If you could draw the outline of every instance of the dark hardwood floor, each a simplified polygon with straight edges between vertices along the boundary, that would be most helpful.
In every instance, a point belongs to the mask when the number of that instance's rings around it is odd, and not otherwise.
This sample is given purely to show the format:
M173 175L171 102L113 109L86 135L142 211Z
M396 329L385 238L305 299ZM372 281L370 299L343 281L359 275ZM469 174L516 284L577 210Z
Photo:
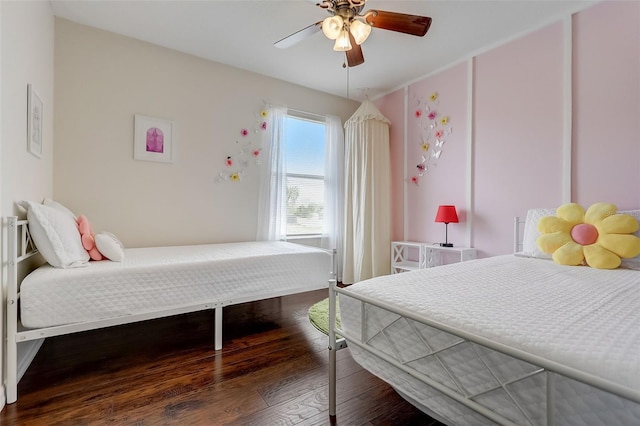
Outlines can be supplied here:
M327 388L328 376L327 338L308 322L307 311L312 304L326 297L326 289L308 293L229 307L224 310L224 345L221 351L213 351L213 312L202 312L48 339L18 386L19 399L17 403L6 406L0 414L0 425L84 425L105 424L148 425L329 425ZM402 399L386 384L357 365L347 349L338 352L338 401L336 425L434 425L439 424Z

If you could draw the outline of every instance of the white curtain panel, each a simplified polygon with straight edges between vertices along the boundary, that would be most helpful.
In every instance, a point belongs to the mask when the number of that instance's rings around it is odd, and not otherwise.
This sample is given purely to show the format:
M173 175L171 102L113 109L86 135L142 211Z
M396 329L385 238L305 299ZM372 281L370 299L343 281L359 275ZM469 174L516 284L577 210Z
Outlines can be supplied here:
M344 209L344 132L340 118L333 116L326 116L325 179L325 190L322 247L326 249L336 249L336 255L335 271L338 280L342 280L342 245L343 231L342 220Z
M366 99L345 125L345 202L343 256L343 271L342 282L348 284L390 273L390 239L391 217L389 122L371 102Z
M257 241L271 240L286 240L286 174L285 159L282 139L284 135L285 118L287 113L287 108L274 106L269 108L267 120L267 130L263 135L262 147L265 160L261 166L261 178L258 209Z

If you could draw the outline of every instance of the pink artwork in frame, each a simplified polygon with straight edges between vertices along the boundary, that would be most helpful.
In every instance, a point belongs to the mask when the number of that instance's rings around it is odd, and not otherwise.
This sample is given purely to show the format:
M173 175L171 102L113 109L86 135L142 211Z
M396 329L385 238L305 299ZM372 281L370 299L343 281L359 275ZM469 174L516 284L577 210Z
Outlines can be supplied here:
M138 160L162 162L170 163L174 162L173 122L168 120L140 115L135 115L134 144L134 159Z

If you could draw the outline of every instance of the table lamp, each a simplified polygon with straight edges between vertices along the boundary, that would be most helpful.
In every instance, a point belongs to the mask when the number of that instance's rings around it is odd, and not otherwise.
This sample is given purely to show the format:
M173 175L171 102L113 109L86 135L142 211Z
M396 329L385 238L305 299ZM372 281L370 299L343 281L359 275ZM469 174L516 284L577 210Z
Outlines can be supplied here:
M441 223L445 223L445 243L440 243L440 247L453 247L453 243L448 243L448 223L459 223L458 218L455 206L451 205L440 205L438 208L437 214L434 222Z

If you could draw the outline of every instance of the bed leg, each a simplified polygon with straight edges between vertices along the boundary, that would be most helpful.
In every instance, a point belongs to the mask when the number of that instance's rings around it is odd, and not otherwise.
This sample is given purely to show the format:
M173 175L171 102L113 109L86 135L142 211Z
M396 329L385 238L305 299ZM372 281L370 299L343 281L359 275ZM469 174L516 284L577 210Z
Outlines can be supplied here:
M330 346L329 351L329 413L330 417L336 417L336 348L331 348Z
M8 218L8 224L7 248L9 258L7 272L6 337L5 343L6 347L5 373L6 375L6 402L9 404L17 402L18 364L17 359L17 339L16 339L18 319L18 300L19 288L17 268L18 260L20 255L18 249L18 234L19 226L17 222L17 217L13 216ZM22 226L23 237L24 239L24 232L26 232L26 226ZM26 247L23 239L22 250L24 252Z
M6 374L7 376L5 385L6 387L6 402L9 404L15 403L17 400L17 351L16 344L9 342L7 346L6 357L7 355L6 364Z
M218 350L222 349L222 307L214 308L214 350Z
M336 417L336 361L337 341L335 332L336 322L336 293L334 289L336 282L335 280L330 280L329 285L329 344L328 346L329 352L329 413L330 417Z

